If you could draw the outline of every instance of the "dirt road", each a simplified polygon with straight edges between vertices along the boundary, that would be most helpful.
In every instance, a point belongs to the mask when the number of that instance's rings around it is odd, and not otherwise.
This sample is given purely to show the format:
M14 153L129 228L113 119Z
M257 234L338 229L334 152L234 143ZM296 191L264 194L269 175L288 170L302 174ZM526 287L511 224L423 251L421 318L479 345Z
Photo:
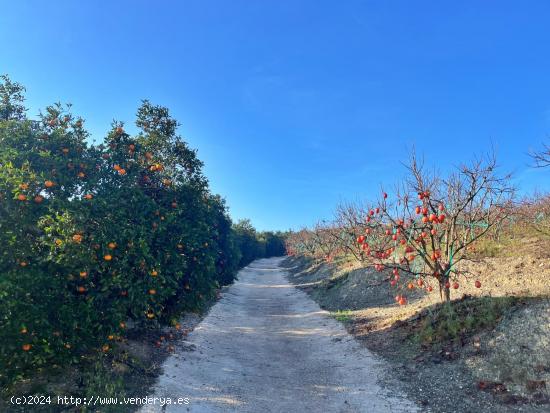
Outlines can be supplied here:
M394 391L388 392L376 382L382 373L382 367L369 351L358 344L337 321L328 316L315 302L287 282L280 267L281 258L257 260L240 272L238 281L224 292L223 297L211 310L209 314L166 361L151 397L189 398L189 404L159 406L160 400L156 404L143 407L140 412L330 412L417 412L415 405Z

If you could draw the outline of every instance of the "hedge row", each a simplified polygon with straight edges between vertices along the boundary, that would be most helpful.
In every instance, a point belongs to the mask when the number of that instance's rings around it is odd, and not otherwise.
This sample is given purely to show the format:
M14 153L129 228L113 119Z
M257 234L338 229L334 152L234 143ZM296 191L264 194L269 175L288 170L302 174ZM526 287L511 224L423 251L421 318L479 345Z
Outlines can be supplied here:
M138 134L130 137L121 122L114 122L102 145L89 145L83 118L75 116L59 104L48 107L37 122L27 119L23 105L23 87L3 76L0 81L0 293L0 381L2 387L32 370L79 360L82 355L94 351L110 352L114 343L125 335L129 320L139 328L173 324L183 312L197 309L222 285L232 282L238 268L258 257L285 253L278 234L258 234L246 221L233 226L222 197L211 194L197 154L176 134L177 123L165 108L144 101L137 113ZM272 238L269 251L266 236Z

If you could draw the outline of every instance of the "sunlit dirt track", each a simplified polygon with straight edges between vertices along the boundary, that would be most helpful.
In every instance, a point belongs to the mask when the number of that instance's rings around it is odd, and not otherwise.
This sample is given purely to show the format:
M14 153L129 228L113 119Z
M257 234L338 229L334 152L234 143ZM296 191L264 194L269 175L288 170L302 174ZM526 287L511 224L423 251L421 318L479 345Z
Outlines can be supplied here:
M189 398L189 404L160 406L160 404L144 406L141 412L327 412L417 412L414 404L395 392L385 390L376 382L382 371L380 363L348 334L342 325L322 311L315 302L287 282L284 270L279 267L282 258L256 260L240 272L238 281L224 292L223 296L197 328L182 342L178 344L177 351L165 361L162 374L153 390L152 397Z

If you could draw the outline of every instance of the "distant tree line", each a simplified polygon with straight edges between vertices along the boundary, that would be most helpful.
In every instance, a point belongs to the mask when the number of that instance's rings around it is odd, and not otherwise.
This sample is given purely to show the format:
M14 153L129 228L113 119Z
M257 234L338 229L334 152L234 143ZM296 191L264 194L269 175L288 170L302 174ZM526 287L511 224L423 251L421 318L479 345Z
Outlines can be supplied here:
M247 265L255 259L265 257L281 256L286 254L285 241L287 233L281 232L274 232L270 231L260 232L256 230L248 219L244 219L233 225L233 229L235 236L236 243L241 254L238 266L243 267Z

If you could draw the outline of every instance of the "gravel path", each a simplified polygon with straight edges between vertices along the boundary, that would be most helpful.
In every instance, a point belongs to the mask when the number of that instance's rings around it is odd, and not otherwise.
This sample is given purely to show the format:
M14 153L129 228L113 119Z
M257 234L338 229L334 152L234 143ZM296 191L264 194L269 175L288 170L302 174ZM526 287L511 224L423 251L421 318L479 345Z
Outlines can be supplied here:
M340 323L330 317L304 293L289 284L285 277L285 271L279 267L282 258L256 260L240 272L238 281L224 292L223 297L211 310L209 314L185 340L179 343L176 352L166 360L151 397L189 398L189 404L160 406L158 400L156 405L145 405L139 412L370 412L418 412L415 405L394 391L389 393L376 382L382 373L381 362L352 338Z

